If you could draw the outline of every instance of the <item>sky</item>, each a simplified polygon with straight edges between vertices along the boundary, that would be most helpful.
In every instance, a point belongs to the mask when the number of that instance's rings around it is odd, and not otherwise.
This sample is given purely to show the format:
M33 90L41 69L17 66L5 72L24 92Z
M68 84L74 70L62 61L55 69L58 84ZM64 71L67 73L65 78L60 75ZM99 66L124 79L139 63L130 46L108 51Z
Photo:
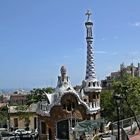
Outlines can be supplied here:
M49 86L55 87L57 83L57 76L60 75L60 69L62 65L65 65L72 85L80 85L85 78L86 64L86 33L85 22L87 18L85 14L88 9L92 12L92 20L94 24L93 30L94 36L94 45L93 43L97 79L102 80L112 72L119 70L119 66L123 61L126 66L133 62L136 66L140 59L140 0L119 0L115 1L111 0L22 0L0 0L0 89L9 88L23 89L28 88L48 87Z

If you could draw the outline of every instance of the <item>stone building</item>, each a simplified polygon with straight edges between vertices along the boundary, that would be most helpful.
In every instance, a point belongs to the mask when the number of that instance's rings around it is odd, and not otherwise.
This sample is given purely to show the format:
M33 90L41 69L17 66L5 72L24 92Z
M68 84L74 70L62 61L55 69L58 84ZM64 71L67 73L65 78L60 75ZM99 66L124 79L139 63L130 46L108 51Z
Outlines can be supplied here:
M26 100L28 93L29 95L29 92L22 90L18 90L14 92L14 93L10 95L9 104L12 105L22 105L26 104L26 102L27 98Z
M38 128L38 115L36 114L37 104L32 104L32 106L31 104L27 110L19 110L18 111L17 106L9 106L9 113L10 111L9 117L10 121L9 119L10 123L9 121L10 125L10 128L15 130L15 129L19 128L19 129L23 128L21 129L26 129L28 127L29 130L36 130L34 129Z
M130 75L134 77L140 77L140 64L139 62L136 68L133 63L129 64L131 65L125 66L123 62L121 65L120 63L120 70L119 70L115 72L111 72L111 74L110 75L106 77L106 79L101 81L101 82L103 89L111 89L112 87L112 80L115 79L119 79L124 75L122 74L126 74L125 73Z
M29 130L36 130L34 129L38 128L38 115L36 113L37 108L37 104L31 104L27 109L26 107L27 99L27 95L31 93L30 92L22 90L18 90L16 91L10 95L9 99L8 108L8 115L10 116L7 116L8 120L7 121L7 127L12 130L12 129L14 130L19 128L19 129L23 128L21 129L26 129L28 127Z
M62 66L60 70L61 75L59 77L58 75L58 80L56 88L54 93L50 94L46 94L47 99L43 101L38 103L37 113L39 116L39 128L40 140L44 140L49 139L49 140L62 139L69 140L67 139L72 139L71 132L74 128L78 122L81 122L85 120L93 121L99 120L100 116L100 97L101 87L99 82L96 78L95 65L94 66L93 44L93 38L92 31L93 23L90 19L91 12L90 14L89 10L86 14L87 16L87 20L85 23L87 34L86 33L87 51L86 76L82 83L81 88L79 92L74 89L71 84L69 78L67 74L66 66Z
M120 66L120 77L122 73L126 73L132 75L134 77L135 76L136 77L140 77L140 63L138 63L137 67L133 65L135 64L131 63L129 66L125 66L123 62Z

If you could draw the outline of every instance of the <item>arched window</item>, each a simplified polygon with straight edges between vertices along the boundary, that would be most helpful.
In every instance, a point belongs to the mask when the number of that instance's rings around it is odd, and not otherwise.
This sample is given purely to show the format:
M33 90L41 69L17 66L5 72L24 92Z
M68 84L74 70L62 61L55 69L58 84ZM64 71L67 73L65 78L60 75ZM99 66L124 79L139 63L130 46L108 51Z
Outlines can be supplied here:
M89 81L88 86L89 88L91 85Z
M87 102L87 99L84 99L84 102Z
M94 93L93 95L93 99L96 99L96 97Z
M78 104L77 99L73 94L66 94L68 95L64 95L61 100L62 108L68 111L72 111L77 105Z

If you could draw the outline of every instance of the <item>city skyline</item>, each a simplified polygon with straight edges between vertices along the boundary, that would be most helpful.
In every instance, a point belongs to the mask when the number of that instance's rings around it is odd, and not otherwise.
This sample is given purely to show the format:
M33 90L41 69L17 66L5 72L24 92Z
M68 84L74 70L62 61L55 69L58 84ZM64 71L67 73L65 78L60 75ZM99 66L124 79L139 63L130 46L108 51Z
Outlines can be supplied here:
M85 78L86 62L86 33L85 22L87 18L85 14L89 8L92 14L91 18L93 22L94 46L94 52L95 66L97 78L99 80L103 79L113 71L119 70L120 63L124 62L126 65L132 63L137 64L140 60L140 48L139 46L140 42L139 38L140 34L140 19L139 15L140 11L140 1L130 1L124 0L123 2L119 0L116 2L110 0L106 1L89 0L88 2L81 1L79 0L75 2L74 0L70 1L44 1L39 2L36 0L19 2L18 0L12 1L0 1L0 16L1 20L0 25L0 62L1 66L0 79L0 89L5 88L25 88L44 87L51 86L55 87L57 83L57 76L60 75L60 68L63 64L66 66L72 85L80 85Z

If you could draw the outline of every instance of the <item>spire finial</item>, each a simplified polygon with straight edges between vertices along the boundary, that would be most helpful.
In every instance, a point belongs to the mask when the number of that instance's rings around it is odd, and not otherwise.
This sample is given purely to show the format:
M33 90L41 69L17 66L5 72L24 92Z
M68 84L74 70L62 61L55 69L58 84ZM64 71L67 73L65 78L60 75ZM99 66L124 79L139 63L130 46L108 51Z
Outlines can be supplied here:
M66 70L65 66L62 66L60 70L61 72L61 73L62 80L63 82L66 77Z
M88 9L85 15L87 16L87 23L90 19L90 17L92 14Z

